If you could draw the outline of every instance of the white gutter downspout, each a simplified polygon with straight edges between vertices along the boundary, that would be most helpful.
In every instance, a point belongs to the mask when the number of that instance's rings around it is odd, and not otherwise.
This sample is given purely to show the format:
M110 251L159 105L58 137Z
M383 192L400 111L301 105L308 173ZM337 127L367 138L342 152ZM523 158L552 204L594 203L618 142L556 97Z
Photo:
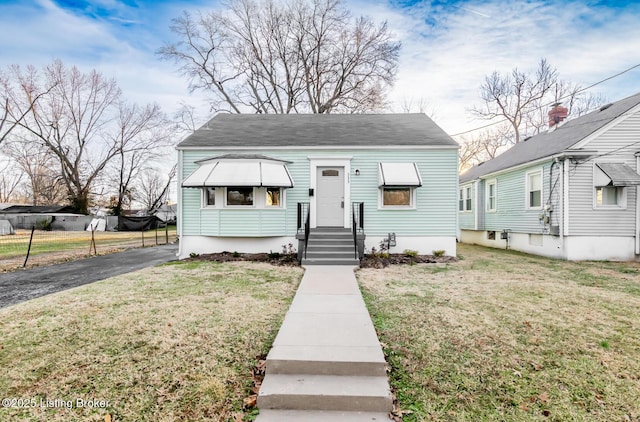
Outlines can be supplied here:
M475 197L474 218L474 230L478 230L479 228L479 224L478 226L480 207L479 208L480 203L479 184L479 179L477 179L474 183Z
M570 159L565 159L563 163L563 181L562 185L563 195L562 220L562 226L560 231L561 235L561 243L564 249L563 253L565 259L569 259L565 236L569 236L569 171Z
M178 203L177 210L177 225L176 227L178 239L178 244L179 246L177 254L178 257L182 256L182 250L184 242L182 241L183 209L183 194L182 185L183 163L183 151L179 149L178 154L177 183L177 199Z
M640 256L640 186L636 186L636 208L635 231L635 254ZM635 154L636 158L636 172L640 172L640 151Z

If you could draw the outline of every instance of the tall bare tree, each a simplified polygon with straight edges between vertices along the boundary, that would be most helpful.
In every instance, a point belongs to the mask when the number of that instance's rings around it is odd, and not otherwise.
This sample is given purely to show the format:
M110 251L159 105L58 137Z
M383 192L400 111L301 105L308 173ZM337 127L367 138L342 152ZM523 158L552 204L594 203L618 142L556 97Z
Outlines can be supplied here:
M95 70L85 73L74 67L66 68L61 61L56 60L40 73L30 69L24 74L18 67L13 76L18 79L28 76L32 82L35 92L45 92L41 87L54 87L45 93L18 125L25 134L25 138L31 137L44 144L57 159L59 173L65 185L70 203L80 212L87 212L94 184L102 177L107 166L117 155L138 150L142 146L128 135L133 126L127 126L127 131L123 132L122 126L118 125L121 100L121 92L115 80L107 78ZM13 102L24 110L32 97L29 89L23 88L19 96L17 92Z
M65 185L59 173L56 158L47 147L31 139L18 139L8 143L3 151L14 161L25 180L23 192L25 197L32 205L39 205L60 204L66 201L67 197Z
M494 158L509 147L511 138L510 131L510 125L506 124L497 125L472 136L466 139L464 138L460 139L459 162L459 171L463 172L473 166L480 163Z
M24 73L16 66L10 66L6 73L0 71L0 145L7 139L10 134L25 118L32 110L38 101L52 90L54 86L48 86L42 87L35 83L37 71L34 67L28 67ZM26 101L16 101L16 95L26 94Z
M510 73L501 74L496 71L486 77L480 89L481 105L473 108L471 112L480 118L496 121L494 125L468 139L461 139L460 160L460 171L492 158L511 146L520 142L527 136L535 135L549 127L548 112L551 106L559 103L566 107L570 117L576 117L593 110L602 104L607 100L603 96L587 93L578 85L559 79L558 71L549 64L545 59L541 59L535 72L531 73L520 72L516 67Z
M115 124L118 130L110 134L110 142L117 146L117 153L110 162L111 183L118 187L118 192L112 208L112 214L120 215L125 204L130 202L134 195L132 191L134 183L142 170L148 167L148 163L163 152L163 148L170 145L172 138L172 126L161 112L159 106L155 104L142 107L132 104L120 103L118 110L118 114Z
M173 21L171 29L179 38L179 42L166 44L159 52L162 58L174 61L189 79L191 90L203 89L213 94L213 109L233 112L280 113L310 112L317 113L370 111L384 107L387 89L392 85L396 73L400 43L394 40L386 23L377 24L365 17L354 18L339 0L290 0L285 3L272 0L231 0L227 10L210 12L193 16L185 12Z
M169 171L166 177L158 170L153 168L148 168L143 172L139 182L137 190L138 194L138 200L145 208L148 214L154 214L166 201L169 194L170 186L174 181L178 165L174 165Z
M507 122L511 128L511 139L510 144L517 144L525 137L539 133L548 124L547 113L550 106L555 103L562 103L568 108L571 115L576 116L589 111L593 106L603 102L605 98L584 93L580 86L559 79L559 72L543 58L539 62L535 72L527 73L514 68L511 72L504 74L495 71L486 77L480 88L480 96L482 104L473 108L470 112L483 119L492 120L498 118Z
M15 163L5 161L0 163L0 203L7 203L12 201L16 196L16 190L22 181L24 174L16 168Z
M526 132L528 128L524 127L528 121L526 117L532 113L540 106L540 102L552 89L558 78L558 73L556 69L551 67L545 59L541 59L534 74L526 73L514 68L510 73L502 74L496 71L487 76L480 88L480 96L482 100L482 104L473 108L472 112L481 118L490 120L498 117L506 120L512 127L514 139L513 144L521 141L522 132Z

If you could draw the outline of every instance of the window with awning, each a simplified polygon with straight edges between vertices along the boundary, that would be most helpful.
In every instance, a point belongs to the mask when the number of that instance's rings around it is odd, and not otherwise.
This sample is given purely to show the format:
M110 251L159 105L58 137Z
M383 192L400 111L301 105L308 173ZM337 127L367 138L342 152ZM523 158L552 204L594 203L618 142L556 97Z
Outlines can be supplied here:
M404 208L415 209L415 188L422 186L421 176L415 163L379 163L379 170L380 204L381 208Z
M379 163L379 187L418 187L422 186L422 180L416 163Z
M271 187L292 188L295 184L286 166L287 162L266 157L262 158L230 158L223 156L200 161L197 169L183 180L182 187L193 188L216 187Z
M611 186L615 187L636 186L640 185L640 175L634 169L623 163L596 163L594 174L594 187L600 187Z

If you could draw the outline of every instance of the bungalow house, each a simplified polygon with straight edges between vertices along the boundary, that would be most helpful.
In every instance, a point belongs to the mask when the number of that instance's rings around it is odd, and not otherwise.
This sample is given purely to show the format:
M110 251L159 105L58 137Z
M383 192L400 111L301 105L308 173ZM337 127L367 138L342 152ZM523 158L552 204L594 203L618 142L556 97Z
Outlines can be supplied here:
M507 247L530 253L570 260L639 260L640 253L640 93L602 107L588 114L566 121L567 109L557 104L549 112L550 126L548 131L524 140L496 158L474 167L459 177L458 207L460 238L462 242L498 247Z
M391 247L391 253L409 249L424 253L441 250L450 255L456 255L456 230L457 144L425 114L275 115L219 114L178 145L178 229L180 237L179 258L195 253L234 251L251 253L279 251L291 243L306 263L355 263L366 247L379 249L381 242Z

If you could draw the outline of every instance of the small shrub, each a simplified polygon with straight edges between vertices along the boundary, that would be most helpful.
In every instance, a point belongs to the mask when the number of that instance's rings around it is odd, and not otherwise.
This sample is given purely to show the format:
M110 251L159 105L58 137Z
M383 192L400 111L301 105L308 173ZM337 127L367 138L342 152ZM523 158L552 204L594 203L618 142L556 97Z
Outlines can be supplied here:
M232 255L235 258L237 258L241 256L241 254L239 252L235 251L234 251Z
M190 258L196 258L200 256L200 254L193 252L192 251L189 255Z
M279 259L281 255L279 252L276 252L270 251L268 255L268 258L271 259Z
M404 255L408 257L414 257L418 256L418 251L407 249L406 248L403 252Z
M434 250L433 253L434 256L437 257L441 257L445 255L446 251L444 250Z

